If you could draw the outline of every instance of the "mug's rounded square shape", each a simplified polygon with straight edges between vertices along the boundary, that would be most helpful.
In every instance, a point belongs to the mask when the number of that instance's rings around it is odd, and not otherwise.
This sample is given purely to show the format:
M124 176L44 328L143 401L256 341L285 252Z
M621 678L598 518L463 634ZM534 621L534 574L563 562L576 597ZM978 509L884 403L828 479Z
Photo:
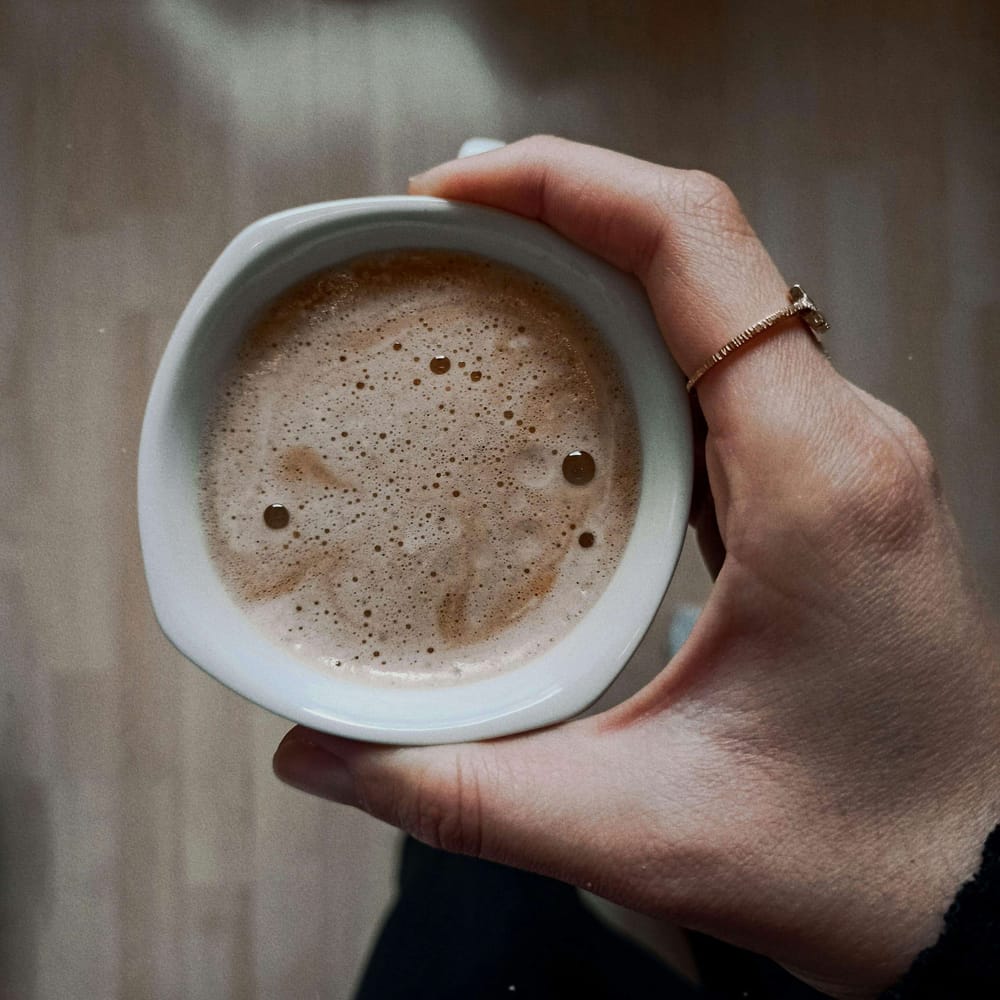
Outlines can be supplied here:
M153 608L164 633L183 654L232 689L273 712L310 727L353 738L405 745L490 738L551 724L581 712L601 694L627 662L649 626L673 573L685 534L691 496L692 454L689 406L682 377L668 353L641 287L635 280L580 250L541 224L492 209L427 198L401 196L345 200L292 209L258 221L238 235L215 262L186 307L167 346L150 392L139 449L138 502L141 543ZM201 518L198 487L200 442L206 417L222 376L253 319L270 300L308 275L368 253L411 248L462 251L489 257L539 277L583 311L614 354L635 409L641 458L640 491L634 526L616 570L603 593L566 636L530 662L500 675L433 688L375 686L323 671L274 642L252 624L231 596L213 564Z

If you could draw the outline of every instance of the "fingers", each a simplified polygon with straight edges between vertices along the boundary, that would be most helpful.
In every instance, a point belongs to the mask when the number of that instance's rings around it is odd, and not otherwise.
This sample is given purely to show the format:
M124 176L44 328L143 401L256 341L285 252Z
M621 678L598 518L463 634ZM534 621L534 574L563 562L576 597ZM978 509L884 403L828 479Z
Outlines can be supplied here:
M731 191L720 180L699 172L667 168L598 148L543 136L517 142L499 150L447 163L410 180L410 192L488 204L541 221L576 243L643 281L666 341L681 368L689 374L730 338L787 302L788 285L749 226ZM809 373L827 374L825 362L801 326L792 321L785 330L763 336L717 367L699 384L699 397L712 429L732 418L736 403L764 405L773 393L774 367L787 370L789 378Z

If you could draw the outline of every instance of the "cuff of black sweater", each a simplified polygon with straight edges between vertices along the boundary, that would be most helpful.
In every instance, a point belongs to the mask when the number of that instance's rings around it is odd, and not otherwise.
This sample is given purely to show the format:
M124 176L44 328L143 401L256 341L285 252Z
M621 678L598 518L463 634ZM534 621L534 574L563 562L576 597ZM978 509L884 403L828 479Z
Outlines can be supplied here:
M904 976L891 988L880 996L880 1000L940 1000L945 997L957 1000L1000 997L1000 823L986 839L980 868L976 875L962 886L946 914L944 928L937 942L920 953Z

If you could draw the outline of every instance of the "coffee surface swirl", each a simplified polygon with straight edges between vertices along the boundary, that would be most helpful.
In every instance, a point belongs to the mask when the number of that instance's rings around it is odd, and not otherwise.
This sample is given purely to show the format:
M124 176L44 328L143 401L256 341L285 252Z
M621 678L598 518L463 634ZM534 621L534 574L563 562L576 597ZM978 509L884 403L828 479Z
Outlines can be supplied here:
M630 534L638 499L639 457L634 412L615 363L583 314L547 285L511 267L473 255L440 251L398 251L367 256L311 277L278 297L251 328L223 382L203 434L199 492L209 548L222 579L257 627L304 659L336 673L378 683L452 683L516 668L564 636L597 599L613 573Z

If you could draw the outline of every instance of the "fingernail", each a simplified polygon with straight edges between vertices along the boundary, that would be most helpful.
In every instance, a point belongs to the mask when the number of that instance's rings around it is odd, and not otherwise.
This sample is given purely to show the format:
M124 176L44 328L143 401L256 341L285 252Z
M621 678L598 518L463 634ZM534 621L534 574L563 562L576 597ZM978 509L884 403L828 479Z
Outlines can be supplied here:
M283 741L276 752L273 761L274 772L281 781L304 792L344 804L355 806L359 805L352 777L343 762L337 757L319 746L297 739Z
M422 186L426 177L431 171L429 170L414 175L408 178L408 191L412 192Z

